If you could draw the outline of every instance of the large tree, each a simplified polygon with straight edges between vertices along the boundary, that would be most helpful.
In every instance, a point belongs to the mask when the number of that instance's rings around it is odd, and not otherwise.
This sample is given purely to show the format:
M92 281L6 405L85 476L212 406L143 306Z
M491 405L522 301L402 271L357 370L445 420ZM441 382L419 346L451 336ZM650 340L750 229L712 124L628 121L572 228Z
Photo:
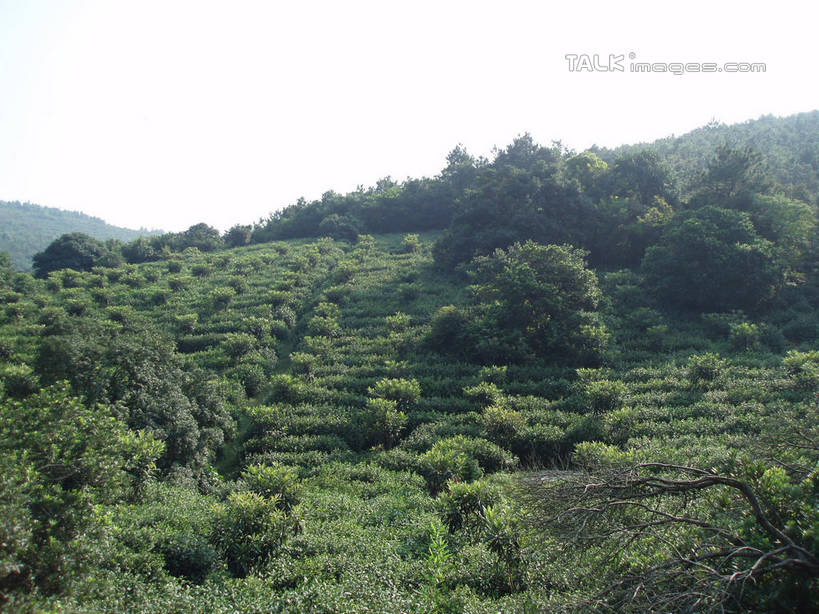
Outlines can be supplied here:
M772 297L784 280L785 264L778 256L772 243L758 235L749 216L743 212L709 206L675 215L664 231L661 244L648 249L642 264L649 288L668 305L684 309L704 311L725 311L733 309L755 310Z
M96 239L83 233L76 232L62 235L54 241L42 252L35 254L33 258L33 266L36 277L46 278L50 272L66 268L70 268L79 271L87 271L97 264L100 259L108 253L104 244Z
M483 317L485 335L505 338L518 347L525 346L536 355L584 362L596 359L604 347L607 335L603 326L597 321L595 311L601 297L596 275L585 266L586 251L567 245L541 245L531 241L513 244L506 250L498 249L491 255L476 258L472 264L473 291Z

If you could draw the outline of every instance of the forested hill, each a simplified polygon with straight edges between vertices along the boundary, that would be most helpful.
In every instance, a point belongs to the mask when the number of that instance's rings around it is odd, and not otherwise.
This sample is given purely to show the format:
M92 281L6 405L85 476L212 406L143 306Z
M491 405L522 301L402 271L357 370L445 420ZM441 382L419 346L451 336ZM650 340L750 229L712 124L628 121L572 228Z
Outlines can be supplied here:
M537 144L526 134L486 161L457 148L440 175L302 202L252 226L236 226L224 233L201 222L179 233L105 243L79 232L62 235L34 257L32 273L18 271L0 253L0 611L93 614L192 612L345 612L469 613L816 612L819 575L819 224L815 192L798 197L765 161L775 146L756 152L739 141L701 148L702 168L686 185L659 149L579 153Z
M81 213L27 203L0 201L0 252L7 252L16 269L27 270L31 268L33 255L44 249L55 239L64 233L81 232L100 240L115 239L122 241L130 241L140 236L157 233L143 230L138 231L109 225L101 219Z
M606 218L615 208L600 204L613 197L630 198L650 206L651 196L660 195L671 205L690 200L703 185L704 176L716 161L722 166L721 172L736 176L749 169L767 187L753 186L753 192L763 191L815 205L819 186L819 110L783 118L766 117L730 126L713 123L684 135L610 150L595 147L579 153L558 146L541 147L525 134L504 149L496 150L492 160L473 156L459 145L447 156L446 167L433 178L414 178L399 182L385 177L374 186L346 194L327 192L320 199L309 202L302 199L253 225L251 242L322 236L353 239L358 233L415 232L447 228L468 216L480 215L475 206L481 200L489 209L504 211L501 217L508 222L504 202L518 213L543 185L551 183L550 199L559 204L560 216L572 218L575 212L581 217L567 222L593 226L586 216L605 209L602 232L634 220ZM565 218L557 224L565 227Z
M714 122L680 136L673 136L652 142L627 145L612 149L591 148L595 153L608 163L614 162L618 157L648 148L655 150L675 172L682 183L688 185L704 170L709 154L720 145L727 144L737 148L750 147L761 155L768 170L778 183L789 188L794 197L807 201L819 192L819 111L815 110L782 118L767 115L758 119L731 125Z

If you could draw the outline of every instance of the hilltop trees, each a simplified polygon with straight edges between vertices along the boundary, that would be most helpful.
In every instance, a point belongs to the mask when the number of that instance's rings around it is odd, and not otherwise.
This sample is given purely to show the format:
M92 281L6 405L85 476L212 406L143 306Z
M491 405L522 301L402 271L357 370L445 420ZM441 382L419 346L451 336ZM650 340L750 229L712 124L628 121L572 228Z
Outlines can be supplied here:
M42 252L36 253L32 260L36 277L45 278L52 271L69 268L79 271L88 271L100 261L108 252L104 244L96 239L83 233L66 233L54 241Z
M706 311L725 311L733 309L755 310L763 302L771 298L784 279L785 264L777 257L773 244L758 235L748 215L742 212L709 206L677 214L664 231L662 244L649 248L643 261L643 268L649 285L666 303L687 309Z

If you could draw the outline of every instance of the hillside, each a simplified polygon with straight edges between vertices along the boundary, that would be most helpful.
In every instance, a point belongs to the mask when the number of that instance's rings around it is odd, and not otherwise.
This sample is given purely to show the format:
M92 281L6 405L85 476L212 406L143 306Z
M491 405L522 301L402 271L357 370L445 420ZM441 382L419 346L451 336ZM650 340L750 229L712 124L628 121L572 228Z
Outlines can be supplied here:
M819 110L781 118L769 116L736 124L713 123L679 136L672 136L649 143L633 144L611 149L592 148L600 157L610 163L620 156L648 148L657 152L672 168L685 187L696 180L696 176L705 170L705 164L710 154L720 145L727 144L737 148L749 147L759 153L770 174L796 198L809 201L819 194Z
M819 110L783 118L766 117L734 125L709 125L678 137L672 137L645 144L629 145L610 150L597 148L578 153L557 147L540 147L527 135L520 136L508 147L496 151L492 160L472 156L459 145L448 155L446 167L433 178L412 178L400 183L386 177L372 187L345 194L329 191L316 201L301 201L273 213L253 226L252 242L305 237L333 236L339 238L354 238L357 233L418 232L448 228L488 182L494 182L510 167L522 168L537 162L547 164L552 172L564 173L566 180L578 180L581 194L564 193L559 195L568 207L580 209L598 207L601 197L613 194L622 197L636 194L646 206L650 205L649 189L673 205L679 200L688 201L703 181L703 174L722 147L742 153L750 164L769 184L768 191L815 205L819 186ZM604 219L605 232L626 220ZM527 186L520 184L524 193L515 197L525 199ZM576 186L568 185L561 188L577 192ZM511 196L511 178L506 185ZM586 160L592 154L598 162ZM575 161L563 167L572 157Z
M55 239L64 233L81 232L100 240L115 239L122 241L130 241L140 237L159 233L157 231L133 230L109 225L100 219L77 212L69 211L27 203L0 201L0 252L6 252L17 269L22 270L31 270L33 255L43 250Z
M515 484L515 477L575 475L541 468L576 469L644 459L731 471L750 450L758 461L800 429L810 438L816 427L812 357L784 350L814 348L817 333L805 333L805 316L815 319L816 302L748 323L738 314L686 319L661 313L650 298L637 295L634 276L623 272L600 275L607 302L602 313L615 338L604 369L582 369L551 359L498 365L458 357L458 348L434 345L435 323L447 309L468 309L471 302L464 280L432 267L433 234L414 241L392 234L350 243L331 240L280 242L79 274L70 271L24 290L24 276L14 281L23 296L7 295L0 341L11 364L35 364L43 384L66 376L82 394L125 403L132 426L145 425L167 444L158 464L166 478L149 485L139 499L111 508L117 541L107 543L96 572L108 578L101 594L71 597L68 611L166 611L208 602L209 612L264 607L283 611L380 609L386 602L396 611L429 611L430 607L492 611L538 611L597 590L596 578L610 580L625 572L620 567L604 570L573 548L543 547L543 529ZM726 490L717 506L708 497L685 502L686 513L731 529L730 518L744 519L742 502ZM4 378L9 394L31 384L32 370L8 366ZM626 567L637 566L648 542L639 541L621 553ZM221 448L216 460L222 477L201 471L208 456ZM621 546L617 540L595 546L594 557ZM742 325L771 331L759 337L741 335ZM172 390L179 367L193 379ZM126 390L140 382L136 398ZM232 575L230 595L222 588ZM178 412L190 402L188 418Z
M628 151L607 162L595 153L540 146L524 135L486 161L454 150L442 175L299 203L252 227L238 225L223 235L203 223L180 232L104 246L81 234L54 241L31 275L0 259L0 564L0 606L11 611L110 612L592 612L805 612L814 610L819 581L819 250L815 194L797 199L748 149L721 144L707 153L685 187L657 151Z

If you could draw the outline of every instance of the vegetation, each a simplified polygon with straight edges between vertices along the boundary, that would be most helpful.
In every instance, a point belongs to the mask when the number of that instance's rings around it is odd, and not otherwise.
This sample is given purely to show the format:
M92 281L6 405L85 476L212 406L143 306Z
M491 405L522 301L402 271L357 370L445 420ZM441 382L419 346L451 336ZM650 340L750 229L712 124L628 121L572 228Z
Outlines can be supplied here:
M685 182L679 182L680 158L655 151L570 152L521 137L489 163L455 149L441 175L300 204L252 227L236 226L223 235L201 223L186 231L119 244L63 236L41 252L36 276L15 270L7 257L0 265L0 608L20 612L317 611L473 612L602 611L804 612L814 610L819 581L819 331L815 193L797 194L743 147L711 147Z
M0 201L0 252L6 252L17 270L29 270L32 266L32 259L35 254L45 249L50 243L63 234L82 233L103 242L112 239L124 242L133 240L140 236L150 236L159 232L142 229L137 231L109 225L100 219L80 213L26 203Z

